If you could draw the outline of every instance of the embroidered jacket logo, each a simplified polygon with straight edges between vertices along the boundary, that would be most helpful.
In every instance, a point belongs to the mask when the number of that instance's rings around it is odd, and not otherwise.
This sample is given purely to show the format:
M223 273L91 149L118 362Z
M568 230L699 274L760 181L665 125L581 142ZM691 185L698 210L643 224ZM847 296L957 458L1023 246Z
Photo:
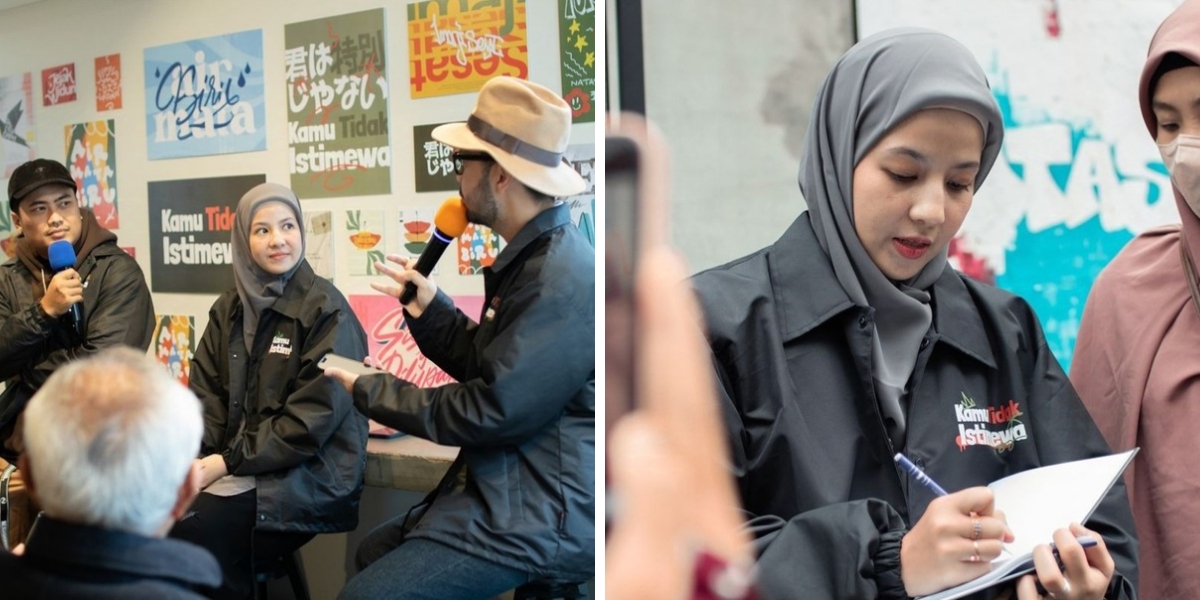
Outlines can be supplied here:
M272 341L268 354L279 354L286 357L290 356L292 349L290 338L285 337L280 333L276 333L272 340Z
M992 447L998 454L1011 450L1017 441L1026 440L1028 436L1025 425L1018 417L1023 416L1018 403L1010 399L1007 405L996 407L977 408L974 400L963 392L961 402L955 405L956 419L958 423L958 434L955 441L961 452L969 446L981 445ZM990 429L997 426L998 430Z

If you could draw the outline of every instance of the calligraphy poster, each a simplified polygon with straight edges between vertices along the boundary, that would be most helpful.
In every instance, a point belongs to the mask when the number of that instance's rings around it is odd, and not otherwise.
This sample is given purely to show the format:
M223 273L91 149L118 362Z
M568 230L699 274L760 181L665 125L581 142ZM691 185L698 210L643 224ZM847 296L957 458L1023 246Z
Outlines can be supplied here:
M557 0L559 7L559 31L562 89L564 98L571 108L573 123L595 122L595 89L596 33L595 28L596 0Z
M477 275L482 274L482 268L492 266L502 249L502 240L496 232L485 226L473 224L469 224L457 241L458 257L458 267L460 275Z
M148 182L151 268L151 290L157 293L183 293L218 294L234 287L231 232L237 204L242 196L253 187L266 181L265 174Z
M147 142L147 157L151 160L266 150L262 29L239 32L144 49L144 70Z
M415 126L413 131L414 145L414 167L416 192L447 191L458 191L458 184L451 156L453 149L449 146L435 140L431 136L432 130L442 124Z
M110 230L119 228L116 170L117 163L114 120L110 119L65 126L65 138L66 164L75 182L80 205L91 209L100 225Z
M96 111L114 110L122 108L121 65L119 53L106 56L96 57L95 63Z
M404 313L396 298L381 294L367 295L349 295L348 301L367 334L369 355L377 365L400 378L422 388L430 388L456 382L421 353L404 321ZM458 296L453 298L455 305L473 320L479 321L484 301L484 296Z
M303 216L306 235L305 246L305 257L316 274L332 282L334 275L333 228L331 211L318 211L314 212L304 211Z
M1115 0L1061 0L1039 3L1011 0L967 4L953 0L857 0L857 11L860 36L899 26L927 27L949 34L970 49L985 72L1005 121L1004 147L949 250L951 264L965 274L1016 293L1030 302L1041 322L1049 348L1065 368L1070 364L1085 302L1099 273L1134 236L1151 227L1179 221L1166 168L1140 117L1137 86L1149 42L1161 21L1179 4L1179 0L1148 0L1132 3ZM1104 65L1099 69L1083 68L1079 65Z
M153 337L153 354L156 360L163 365L174 378L186 387L189 383L190 371L197 343L197 336L195 330L194 317L185 315L156 315L156 325Z
M524 0L427 0L407 5L410 93L413 99L474 92L492 77L504 75L528 79L528 48Z
M8 179L17 167L35 158L35 145L34 141L32 79L31 72L18 75L0 77L0 160L0 167L3 171L3 178ZM12 231L10 223L4 231ZM6 216L9 211L0 210Z
M75 67L74 63L44 69L41 74L43 102L43 106L51 106L76 100L76 86Z
M349 250L343 253L346 274L353 276L372 276L380 274L374 266L374 262L384 262L386 254L385 250L386 246L384 239L385 227L384 210L347 210L345 217L345 234L351 244Z
M302 198L344 197L390 193L391 149L389 140L385 18L384 9L366 11L286 25L284 58L288 108L289 171L292 189Z
M579 194L563 199L570 207L572 221L580 229L595 248L596 224L595 210L596 204L595 181L595 144L590 144L569 145L566 154L566 159L572 167L586 182L585 190Z

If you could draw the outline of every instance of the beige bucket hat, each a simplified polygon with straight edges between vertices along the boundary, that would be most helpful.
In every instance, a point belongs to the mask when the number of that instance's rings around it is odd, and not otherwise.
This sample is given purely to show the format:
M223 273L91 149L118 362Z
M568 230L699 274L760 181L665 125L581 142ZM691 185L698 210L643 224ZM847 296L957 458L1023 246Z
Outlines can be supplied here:
M545 87L515 77L501 76L488 80L480 90L474 110L466 122L445 124L434 129L431 135L436 140L457 149L486 152L503 168L528 187L555 197L570 196L584 191L586 185L582 177L563 159L569 142L571 115L569 107L565 101Z

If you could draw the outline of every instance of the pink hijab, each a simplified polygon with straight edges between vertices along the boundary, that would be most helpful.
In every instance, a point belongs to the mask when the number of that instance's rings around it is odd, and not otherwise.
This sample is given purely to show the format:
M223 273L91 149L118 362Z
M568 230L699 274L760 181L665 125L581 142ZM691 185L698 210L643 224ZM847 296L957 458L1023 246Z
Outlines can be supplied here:
M1143 449L1126 475L1140 543L1139 596L1147 598L1200 598L1200 521L1200 470L1194 460L1200 453L1200 365L1200 317L1192 301L1180 252L1181 236L1186 236L1194 263L1200 266L1200 218L1192 212L1177 189L1172 188L1182 224L1148 230L1129 243L1099 277L1087 300L1071 370L1071 379L1108 443L1117 451L1139 446ZM1157 134L1157 121L1151 108L1151 82L1165 55L1175 52L1200 65L1200 0L1187 0L1162 23L1151 43L1138 91L1143 117L1152 137Z

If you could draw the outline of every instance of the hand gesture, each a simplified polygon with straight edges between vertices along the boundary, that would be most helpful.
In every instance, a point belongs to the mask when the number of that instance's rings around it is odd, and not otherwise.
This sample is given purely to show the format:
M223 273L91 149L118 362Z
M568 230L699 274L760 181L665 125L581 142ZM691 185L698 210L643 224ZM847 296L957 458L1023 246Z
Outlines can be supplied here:
M40 302L42 310L49 315L56 318L65 314L72 305L83 300L83 283L78 273L73 269L66 269L59 272L52 277Z
M908 596L927 595L976 578L990 571L991 561L1000 556L1004 543L1013 541L1013 534L1007 526L1002 512L994 509L994 493L986 487L975 487L937 498L931 502L923 516L905 536L901 546L901 574Z
M1017 600L1034 600L1047 596L1056 600L1077 599L1100 600L1104 597L1115 569L1115 564L1101 536L1077 523L1072 523L1068 529L1058 529L1053 537L1061 562L1056 561L1049 546L1045 544L1035 547L1033 553L1036 575L1026 575L1019 580L1017 587ZM1088 535L1097 540L1097 545L1084 549L1075 538L1080 535ZM1039 580L1047 595L1038 595L1037 586Z
M436 283L415 270L417 258L408 258L394 254L388 254L385 259L401 267L399 269L378 261L374 265L377 270L391 278L397 285L372 282L371 287L378 291L392 296L398 299L401 295L406 284L411 281L417 288L417 293L414 300L404 307L413 318L418 318L433 300L437 292Z

